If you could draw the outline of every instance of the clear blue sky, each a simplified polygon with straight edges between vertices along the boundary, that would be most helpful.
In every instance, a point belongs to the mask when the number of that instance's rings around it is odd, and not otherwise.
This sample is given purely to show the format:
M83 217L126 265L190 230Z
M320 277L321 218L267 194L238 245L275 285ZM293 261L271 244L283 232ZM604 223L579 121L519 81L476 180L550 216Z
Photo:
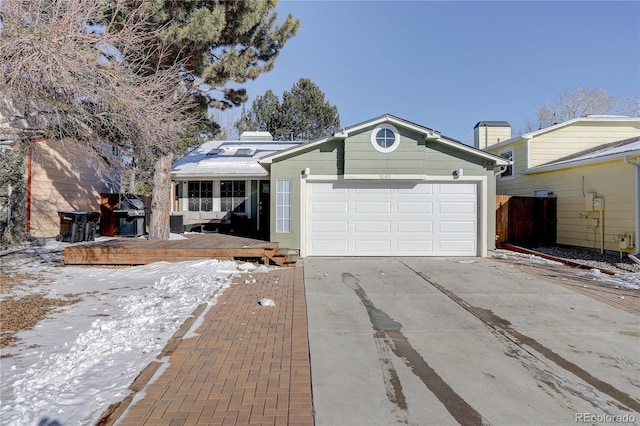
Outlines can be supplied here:
M249 93L249 108L253 99L271 89L279 97L302 77L310 78L325 94L326 100L338 107L342 126L348 126L388 113L440 131L445 135L470 144L474 125L481 120L508 120L515 133L524 130L526 121L535 117L535 111L546 102L551 103L567 90L580 86L590 89L602 87L615 97L629 97L640 90L640 1L570 1L566 2L544 1L527 2L515 1L302 1L282 0L278 6L280 20L290 13L301 21L299 33L282 49L274 70L245 85Z

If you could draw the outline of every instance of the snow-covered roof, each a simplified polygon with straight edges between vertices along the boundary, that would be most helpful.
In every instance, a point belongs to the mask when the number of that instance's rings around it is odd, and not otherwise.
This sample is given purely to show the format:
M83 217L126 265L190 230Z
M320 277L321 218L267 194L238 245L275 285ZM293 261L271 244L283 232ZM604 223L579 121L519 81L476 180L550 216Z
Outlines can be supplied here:
M278 142L270 140L262 141L207 141L173 164L171 174L172 178L234 177L241 176L267 176L268 173L263 166L259 164L258 160L265 156L281 150L296 146L300 142Z
M605 161L627 157L633 157L640 156L640 137L637 137L607 144L579 152L545 164L531 168L523 172L523 174L531 174L556 170L582 165Z

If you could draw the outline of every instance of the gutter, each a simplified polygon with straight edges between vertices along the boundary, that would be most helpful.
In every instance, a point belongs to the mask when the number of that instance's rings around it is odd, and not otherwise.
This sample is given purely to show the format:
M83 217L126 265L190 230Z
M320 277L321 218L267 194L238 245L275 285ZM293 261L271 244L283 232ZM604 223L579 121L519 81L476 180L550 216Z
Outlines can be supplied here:
M631 162L628 156L624 156L624 160L626 164L636 167L635 188L636 192L635 203L635 211L636 215L635 220L635 251L627 255L631 260L639 264L640 264L640 259L638 259L637 255L640 254L640 157L636 158L636 163Z

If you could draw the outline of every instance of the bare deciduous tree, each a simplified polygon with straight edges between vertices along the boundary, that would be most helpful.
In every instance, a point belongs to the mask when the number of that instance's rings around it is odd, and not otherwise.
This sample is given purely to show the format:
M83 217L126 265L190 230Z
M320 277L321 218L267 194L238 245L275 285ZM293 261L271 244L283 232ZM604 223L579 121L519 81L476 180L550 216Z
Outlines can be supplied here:
M639 111L638 106L638 97L631 97L622 99L611 96L605 88L598 88L591 90L579 86L574 89L567 89L564 94L558 97L553 104L545 103L541 108L536 111L536 117L535 122L527 121L527 131L533 131L576 118L589 115L608 115L606 114L637 116Z
M2 133L12 133L16 141L27 144L44 136L63 145L67 140L82 144L88 155L99 159L99 174L106 179L117 179L122 162L113 146L127 148L130 155L156 158L172 150L184 129L191 125L189 97L180 96L183 87L181 75L182 64L151 60L163 56L162 46L158 46L156 34L148 30L144 5L128 12L126 21L119 23L117 32L101 19L101 0L3 0L0 4L1 25L0 32L0 75L1 95L6 111L12 111ZM170 160L154 173L163 172L169 177ZM110 5L115 8L124 7L124 0L111 0ZM147 69L149 63L163 64L163 68ZM168 217L165 231L168 236Z

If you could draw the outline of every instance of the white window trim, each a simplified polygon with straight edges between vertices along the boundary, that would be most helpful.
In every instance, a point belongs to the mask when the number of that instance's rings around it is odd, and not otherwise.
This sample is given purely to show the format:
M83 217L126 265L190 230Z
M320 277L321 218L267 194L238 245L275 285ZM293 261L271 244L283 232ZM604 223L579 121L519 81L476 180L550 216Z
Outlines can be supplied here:
M504 158L502 154L507 153L511 153L511 157L510 160L512 163L510 167L511 167L511 174L505 176L504 173L500 174L500 180L511 180L515 178L515 172L514 167L515 163L514 158L515 160L515 150L513 146L509 148L498 151L498 155Z
M276 233L291 233L291 179L276 179L276 216L275 220L276 224ZM280 196L282 194L289 194L288 203L279 204ZM288 217L280 217L281 208L288 212ZM287 183L286 193L284 190L286 188L281 188L281 182L282 184Z
M377 126L373 129L371 134L370 141L374 149L379 152L384 153L388 153L392 152L396 150L400 143L400 134L397 128L389 123L384 123ZM376 137L378 132L384 129L390 130L395 135L395 139L392 145L386 148L381 146L377 142Z

